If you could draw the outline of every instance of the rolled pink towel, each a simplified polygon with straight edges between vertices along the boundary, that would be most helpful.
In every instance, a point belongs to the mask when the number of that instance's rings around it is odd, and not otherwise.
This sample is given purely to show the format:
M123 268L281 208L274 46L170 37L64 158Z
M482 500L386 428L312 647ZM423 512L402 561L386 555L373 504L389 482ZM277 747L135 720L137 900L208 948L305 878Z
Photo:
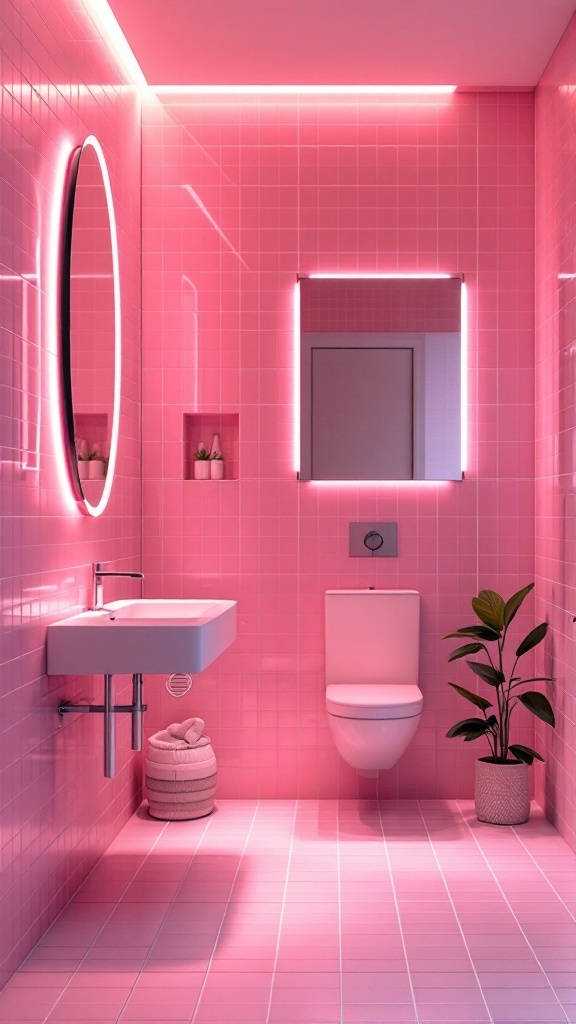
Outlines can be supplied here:
M173 723L167 727L167 731L174 739L184 739L186 733L195 719L188 719L181 723Z
M194 746L202 737L204 722L200 719L195 719L191 726L186 731L184 738L189 745Z
M211 743L209 737L203 736L204 721L199 718L190 718L181 723L172 723L166 730L162 730L150 737L149 742L151 746L160 749L183 750Z
M189 744L192 744L202 735L205 722L199 718L190 718L181 723L173 723L167 727L167 732L176 739L186 739Z

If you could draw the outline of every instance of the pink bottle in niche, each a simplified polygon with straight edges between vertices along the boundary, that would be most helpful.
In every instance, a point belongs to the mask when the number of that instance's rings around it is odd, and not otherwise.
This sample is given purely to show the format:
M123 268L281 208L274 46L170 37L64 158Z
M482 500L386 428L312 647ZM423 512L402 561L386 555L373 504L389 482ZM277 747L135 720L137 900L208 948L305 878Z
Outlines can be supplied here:
M224 476L224 464L221 449L220 434L214 433L211 449L210 472L210 478L213 480L221 480Z

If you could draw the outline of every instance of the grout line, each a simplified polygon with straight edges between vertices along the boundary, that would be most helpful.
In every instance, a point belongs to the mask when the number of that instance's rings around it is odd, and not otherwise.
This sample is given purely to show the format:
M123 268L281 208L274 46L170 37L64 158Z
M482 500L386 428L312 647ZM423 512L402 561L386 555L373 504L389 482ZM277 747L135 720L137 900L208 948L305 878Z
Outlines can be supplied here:
M466 461L469 477L471 465L480 463L479 442L479 402L476 394L471 402L472 380L474 379L475 391L478 387L478 369L480 350L480 333L478 319L478 295L480 291L479 281L481 280L480 259L480 168L479 164L480 144L480 116L478 96L476 96L474 105L475 109L475 149L476 153L475 198L475 256L473 270L476 286L474 297L474 325L471 324L471 289L467 291L467 341L468 345L467 380L468 407L467 412L467 446ZM475 561L476 593L480 592L481 562L481 553L483 549L483 539L481 535L480 502L480 488L478 479L475 483ZM471 366L471 338L475 338L474 367ZM474 436L474 454L471 453L471 440ZM502 375L497 374L496 390ZM474 420L472 424L472 409ZM499 401L496 394L495 401Z
M94 937L82 959L60 992L55 1002L43 1020L45 1024L53 1013L63 996L68 989L72 980L76 977L92 950L97 939L102 933L131 885L135 881L136 876L153 852L157 844L164 835L169 823L167 821L157 836L146 855L127 883L122 893L116 900L113 908ZM102 862L110 850L110 846L107 851L87 877L86 882ZM60 913L62 914L75 902L73 898ZM124 828L134 819L130 818ZM123 1012L124 1006L118 1015ZM123 830L118 834L122 835Z
M400 936L402 944L407 974L413 1005L416 1022L420 1022L419 1014L414 990L411 972L406 947L400 911L392 868L389 854L388 843L385 836L384 824L382 819L381 806L381 801L376 800L385 853L390 879L392 891L398 922Z
M296 823L299 801L295 799L294 804L294 811L287 866L283 893L282 904L278 926L278 930L274 961L270 986L270 992L266 1017L266 1024L269 1024L272 1005L272 1001L274 985L277 969L281 940L282 927L286 902L286 898L289 881L291 865L294 847Z
M340 801L336 801L336 843L337 865L338 916L339 961L340 1010L340 1024L344 1024L343 975L343 955L342 932L342 890L341 867L340 818Z
M471 966L491 1024L495 1021L488 1005L478 973L464 933L452 895L440 861L437 854L436 849L420 804L418 799L417 804L430 845L432 851L438 867L439 872L451 905Z
M214 815L210 814L206 822L192 854L187 868L182 877L159 925L154 938L150 944L148 951L145 957L137 978L125 1003L118 1015L118 1020L120 1021L125 1010L128 1002L145 970L147 964L169 914L175 904L181 889L187 877L191 867L202 845L210 826L214 820ZM166 828L162 833L162 837L165 831L172 822L166 822Z
M513 833L522 847L530 858L558 900L563 906L574 922L576 922L576 915L570 908L566 902L557 890L535 858L518 833L515 827L511 827ZM554 830L557 836L559 834Z
M532 945L511 905L487 856L484 852L478 840L465 817L460 805L459 801L455 801L456 805L461 816L463 823L470 833L476 845L501 894L503 899L519 929L540 970L563 1013L566 1021L569 1022L569 1017L556 991L552 985Z
M139 155L140 159L139 176L139 268L139 304L138 317L139 353L138 368L139 372L138 391L139 407L138 412L139 452L139 472L138 489L140 505L139 509L140 545L139 557L140 563L140 570L144 575L144 556L145 552L144 533L144 448L143 429L144 407L144 320L143 305L144 283L144 238L143 179L144 141L143 137L144 101L140 95L139 104ZM141 596L145 591L145 575L141 583ZM143 792L142 777L142 771L140 771L141 786Z
M220 174L227 184L240 188L240 182L234 181L224 170L221 162L219 163L199 141L182 121L178 120L166 103L163 103L160 99L160 103L165 113L172 119L173 123L185 133L192 141L193 145L199 149L200 151Z
M222 917L214 943L213 949L207 966L203 982L197 997L194 1011L189 1024L195 1024L198 1012L211 968L228 911L231 899L240 869L254 826L261 801L257 800L253 815L239 859L238 865L231 884L229 894L223 912Z
M238 838L240 844L243 832L245 836L234 876L229 885L229 893L222 910L221 917L211 954L204 969L204 977L194 1005L188 1012L188 1024L195 1024L201 1011L201 1001L210 977L211 968L216 955L240 872L247 857L254 830L263 819L266 824L266 817L263 812L267 802L256 801L250 818L250 807L246 818L242 818ZM491 851L484 852L481 845L482 837L470 824L459 801L451 801L449 812L451 822L458 829L466 828L464 844L470 851L469 842L471 838L476 845L471 849L478 851L500 894L502 904L506 906L533 958L559 1005L565 1021L570 1021L569 1009L563 1006L560 993L556 991L525 932L490 861ZM172 908L177 905L181 889L189 875L195 858L203 853L210 829L208 842L212 842L215 828L217 840L220 835L228 836L230 831L226 822L222 822L224 828L222 834L218 831L214 816L209 816L198 833L194 849L190 852L183 850L187 859L186 867L162 918L154 932L140 970L135 972L137 976L114 1019L118 1022L124 1019L128 1003L160 938L161 931ZM109 913L63 988L54 990L55 1001L42 1019L43 1024L47 1024L57 1013L56 1009L61 1003L64 993L69 991L72 981L80 972L90 954L94 952L96 942L109 922L117 907L121 905L129 888L138 878L148 861L163 850L157 848L167 837L169 826L174 830L174 823L166 822L161 825L156 837L147 841L149 848L147 852L141 851L141 861L131 874ZM285 912L290 906L287 896L294 856L298 854L297 822L301 801L290 801L293 805L291 829L288 848L284 839L280 840L282 853L288 853L280 915L277 926L276 948L270 983L270 989L265 1024L271 1024L274 985L277 975L283 924L285 919ZM420 815L430 851L433 855L456 921L488 1014L489 1021L494 1024L494 1016L498 1016L489 1008L450 889L448 880L445 874L437 852L441 847L435 846L433 822L428 824L420 801L414 801ZM343 833L340 824L341 801L336 800L336 832L329 840L330 846L335 846L338 886L339 972L340 987L339 1022L345 1024L345 1012L343 994L342 870L343 866L342 858L346 851L342 844ZM381 834L404 954L406 976L409 982L416 1021L420 1021L402 924L401 909L396 890L390 855L391 847L385 833L385 824L382 814L385 804L376 800L378 810ZM568 912L572 920L576 922L576 916L556 890L543 869L513 827L504 831L504 848L509 851L510 841L506 836L513 836L522 852L537 869L558 901ZM94 867L87 880L93 875L106 859L106 853ZM550 837L563 842L551 825ZM137 827L132 846L138 839L142 830ZM75 904L73 899L59 916L70 906ZM163 855L170 856L170 848ZM482 830L489 839L491 834ZM128 852L131 845L128 837ZM530 991L525 1000L529 1001ZM138 821L133 817L130 821Z
M304 269L302 262L301 243L301 165L302 159L301 144L301 98L299 94L296 99L295 121L296 125L296 200L295 205L296 227L296 274L302 273ZM297 721L301 722L302 702L302 598L302 587L298 585L296 596L296 684L295 688ZM300 580L303 570L302 543L302 507L303 503L302 488L298 483L298 477L296 477L296 529L295 533L296 547L295 570ZM301 795L301 745L299 742L296 746L297 796ZM293 373L295 369L295 353L292 357ZM301 439L300 450L297 454L299 465L301 458ZM301 381L298 381L298 393L301 394ZM297 409L300 417L301 410ZM296 428L292 425L292 431Z

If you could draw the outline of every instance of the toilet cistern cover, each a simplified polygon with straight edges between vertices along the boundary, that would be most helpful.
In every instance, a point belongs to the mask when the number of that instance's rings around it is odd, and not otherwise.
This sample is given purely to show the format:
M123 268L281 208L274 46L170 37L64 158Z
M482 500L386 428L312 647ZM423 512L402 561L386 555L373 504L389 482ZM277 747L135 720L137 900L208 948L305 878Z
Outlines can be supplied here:
M421 713L423 704L423 695L418 686L406 684L330 684L326 690L326 704L328 713L345 718L370 719L397 719L413 717Z

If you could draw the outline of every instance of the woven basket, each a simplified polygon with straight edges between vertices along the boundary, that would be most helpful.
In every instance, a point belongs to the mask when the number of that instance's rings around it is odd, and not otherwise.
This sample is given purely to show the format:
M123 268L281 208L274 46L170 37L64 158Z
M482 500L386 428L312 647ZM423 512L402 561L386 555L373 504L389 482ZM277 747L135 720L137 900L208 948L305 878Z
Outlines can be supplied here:
M209 742L204 745L174 750L156 749L149 743L146 758L146 789L149 805L149 812L152 817L167 820L185 820L206 816L213 811L217 780L217 769L216 760L212 746Z
M475 806L478 819L483 822L499 825L516 825L528 821L530 813L530 790L529 765L519 761L513 761L503 764L493 763L487 758L481 758L476 761L475 792Z

